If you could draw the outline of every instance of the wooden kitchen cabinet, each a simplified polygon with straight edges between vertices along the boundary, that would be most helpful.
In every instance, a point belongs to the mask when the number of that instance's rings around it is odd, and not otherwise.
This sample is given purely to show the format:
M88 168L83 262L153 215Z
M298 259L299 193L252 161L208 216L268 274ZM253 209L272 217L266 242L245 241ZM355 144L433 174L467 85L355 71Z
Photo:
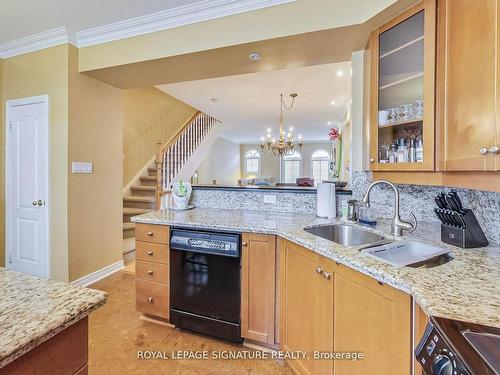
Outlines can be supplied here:
M260 343L272 346L275 344L275 313L276 295L275 291L276 281L276 236L270 235L251 233L243 233L242 238L241 279L241 335L245 338Z
M141 312L148 315L169 320L170 300L169 257L169 240L170 234L168 226L144 224L137 223L136 228L136 309Z
M353 361L345 360L335 360L334 365L334 375L363 374L381 374L392 375L409 374L411 370L411 300L410 296L346 266L340 265L335 267L334 296L334 350L338 352L353 351L362 352L364 356L362 360Z
M289 351L306 351L310 359L298 359L287 361L294 371L298 374L320 374L327 375L333 372L333 361L312 359L313 351L331 351L333 347L333 282L331 262L320 256L291 242L283 241L280 258L280 345L282 350ZM325 272L329 278L324 277Z
M466 0L438 0L438 42L437 67L438 85L437 118L442 145L440 149L441 161L441 168L446 171L500 171L500 153L494 154L494 146L500 147L500 77L500 54L498 45L500 36L500 3L495 0L470 1Z
M424 0L378 28L371 33L370 40L371 57L370 88L370 165L372 171L435 171L435 64L436 0Z
M297 374L347 375L354 374L410 374L413 354L411 345L412 329L411 300L410 296L346 266L340 265L300 246L284 240L280 256L280 344L283 351L307 351L309 357L313 358L315 351L324 353L341 352L361 352L365 356L356 362L348 359L325 359L321 360L305 359L286 361Z

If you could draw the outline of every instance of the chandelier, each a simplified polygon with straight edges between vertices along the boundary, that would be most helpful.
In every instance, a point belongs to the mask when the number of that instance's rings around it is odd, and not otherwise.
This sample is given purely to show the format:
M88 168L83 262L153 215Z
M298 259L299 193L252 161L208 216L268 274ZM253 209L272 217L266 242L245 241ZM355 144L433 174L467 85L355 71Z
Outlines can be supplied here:
M283 110L291 110L294 104L295 99L299 94L293 93L289 95L292 99L291 104L287 106L283 98L283 94L280 95L280 107L279 130L279 138L277 142L276 139L271 137L271 127L267 131L267 137L261 136L261 147L263 152L267 151L273 155L280 157L290 155L295 151L294 136L294 131L293 127L290 127L288 132L285 134ZM299 134L297 146L300 150L302 146L302 138Z

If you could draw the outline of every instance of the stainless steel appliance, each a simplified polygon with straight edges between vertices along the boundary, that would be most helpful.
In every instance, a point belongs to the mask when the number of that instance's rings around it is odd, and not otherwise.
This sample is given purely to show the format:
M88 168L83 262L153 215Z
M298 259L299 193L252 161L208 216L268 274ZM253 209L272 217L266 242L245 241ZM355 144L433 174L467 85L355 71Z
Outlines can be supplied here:
M416 360L421 364L425 375L500 375L500 329L461 321L432 317L426 328L424 335L415 351Z
M177 327L217 337L235 342L242 342L240 327L240 261L241 235L237 233L218 232L173 228L171 232L170 247L170 321Z

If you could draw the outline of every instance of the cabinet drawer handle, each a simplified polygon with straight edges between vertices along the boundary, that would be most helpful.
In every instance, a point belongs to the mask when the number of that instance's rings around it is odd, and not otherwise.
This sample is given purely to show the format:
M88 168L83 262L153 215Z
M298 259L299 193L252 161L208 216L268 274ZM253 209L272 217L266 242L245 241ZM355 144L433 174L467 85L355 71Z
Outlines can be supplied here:
M148 300L149 303L153 303L154 302L153 297L149 297Z
M148 231L147 234L149 237L153 237L154 233L150 231Z
M154 252L150 250L151 251L149 251L146 253L150 256L153 256L154 254Z
M500 153L500 147L495 145L491 147L489 151L490 153L495 155L499 153Z
M317 274L322 274L323 272L322 268L318 266L315 271L316 271Z
M374 163L375 161L375 159L374 158L370 158L370 163Z
M323 277L328 280L331 278L331 273L327 272L323 272Z
M490 151L489 149L485 147L481 147L479 151L481 155L485 155L489 153Z
M248 243L245 241L243 241L242 244L242 246L246 247L247 245L248 247Z
M151 276L155 273L151 270L150 270L146 273Z

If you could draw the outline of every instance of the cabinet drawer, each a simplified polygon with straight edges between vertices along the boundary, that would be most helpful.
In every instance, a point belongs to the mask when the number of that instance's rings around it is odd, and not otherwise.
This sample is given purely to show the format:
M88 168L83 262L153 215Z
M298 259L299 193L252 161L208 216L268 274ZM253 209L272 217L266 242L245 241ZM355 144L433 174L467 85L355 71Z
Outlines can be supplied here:
M140 312L167 319L169 318L169 284L162 284L150 281L138 280L136 278L136 309Z
M160 283L169 284L169 266L168 264L148 262L136 260L136 278L143 280L152 281Z
M136 259L140 261L146 261L167 264L169 263L169 249L168 245L159 244L137 241L136 242Z
M162 225L140 224L136 224L135 229L135 234L136 240L141 241L156 243L167 244L169 243L169 227Z

